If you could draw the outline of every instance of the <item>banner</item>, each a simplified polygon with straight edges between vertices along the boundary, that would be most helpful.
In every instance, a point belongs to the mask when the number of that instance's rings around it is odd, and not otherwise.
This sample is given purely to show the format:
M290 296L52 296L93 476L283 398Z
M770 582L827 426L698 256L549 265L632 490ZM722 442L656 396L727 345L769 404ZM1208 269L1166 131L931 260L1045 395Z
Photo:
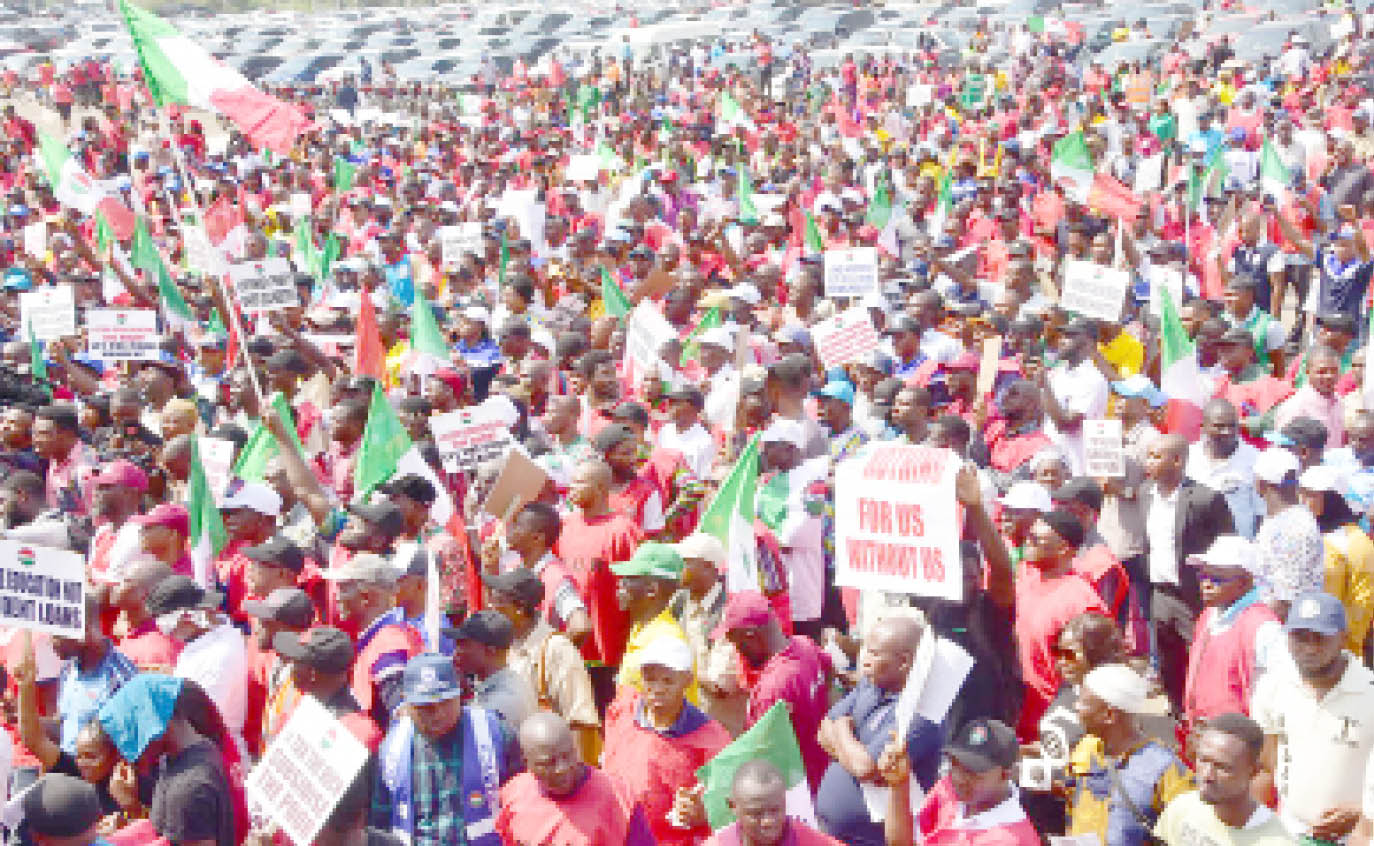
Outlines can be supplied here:
M1121 477L1125 475L1122 423L1119 419L1102 419L1082 421L1085 449L1085 476L1097 478Z
M824 368L828 370L859 359L869 352L879 347L882 339L873 324L867 306L855 306L813 327L812 334L817 352Z
M646 301L636 306L630 314L626 326L626 354L634 363L638 372L642 372L661 360L662 346L669 341L678 339L678 332L656 307Z
M302 697L281 732L274 738L256 767L248 774L244 785L250 812L268 817L296 844L312 844L321 828L369 756L368 749L313 697Z
M66 637L85 639L84 596L86 574L84 556L74 552L6 540L0 542L0 625L28 629Z
M157 323L157 313L150 309L91 309L86 312L87 351L93 357L108 361L123 360L158 360L160 356L159 346L161 339Z
M954 480L961 463L953 451L920 446L891 445L872 448L857 457L838 463L835 472L835 502L836 584L844 586L942 598L957 602L962 600L963 577L959 549L961 515L954 493Z
M829 297L861 297L878 291L878 264L876 247L859 247L844 249L828 250L824 251L824 296Z
M441 244L441 260L444 266L454 268L458 266L465 254L480 255L482 248L482 224L475 221L441 227L438 231Z
M254 314L279 310L299 304L294 272L286 258L270 258L260 261L238 263L230 266L229 273L240 307L247 313Z
M444 467L447 472L472 471L480 464L489 460L504 458L514 442L512 436L508 416L502 408L483 405L432 416L430 426L436 446L444 462Z
M1064 281L1059 304L1061 308L1083 316L1107 322L1115 322L1120 319L1123 305L1130 283L1130 275L1127 271L1119 270L1080 260L1070 260L1065 263Z
M31 331L34 338L40 341L50 341L77 334L73 288L69 285L60 285L53 287L44 287L19 294L20 315L19 340L27 341Z

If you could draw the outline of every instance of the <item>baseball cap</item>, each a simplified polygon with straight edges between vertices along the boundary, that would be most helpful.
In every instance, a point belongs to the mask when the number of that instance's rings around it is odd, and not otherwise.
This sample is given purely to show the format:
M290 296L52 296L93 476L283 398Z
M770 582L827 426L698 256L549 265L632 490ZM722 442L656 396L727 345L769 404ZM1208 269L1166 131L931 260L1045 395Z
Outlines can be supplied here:
M947 753L965 767L976 772L985 772L997 767L1011 767L1018 758L1019 748L1014 731L1002 722L990 719L978 719L968 722L946 747Z
M243 509L252 510L265 515L275 517L280 514L282 503L281 497L271 486L261 483L245 483L240 485L232 483L219 507L220 511Z
M888 335L906 332L911 332L920 333L920 328L914 319L906 315L898 315L889 320L886 325L883 334Z
M498 649L504 649L509 647L514 637L513 626L509 619L498 612L490 610L482 610L469 615L456 627L444 629L444 633L456 640L471 640Z
M637 548L629 561L610 564L610 571L618 576L646 576L663 579L675 580L680 579L684 564L683 558L673 545L655 542L644 542Z
M304 568L304 554L300 548L282 535L277 534L260 544L246 547L242 550L244 555L254 561L289 570L298 575Z
M1299 460L1292 451L1279 447L1270 447L1260 452L1254 463L1254 474L1256 478L1275 485L1281 485L1290 474L1296 477L1300 467Z
M852 385L844 381L830 381L820 390L819 395L824 398L828 398L840 400L851 406L854 401L854 389Z
M1041 515L1039 519L1051 527L1060 538L1075 549L1081 548L1086 534L1081 522L1077 516L1065 510L1055 509Z
M513 597L520 603L528 607L538 606L544 599L544 586L539 577L532 571L524 567L518 567L505 573L495 574L481 573L481 581L492 590Z
M704 397L702 393L698 388L691 386L685 386L669 392L664 397L670 401L681 401L690 403L699 410L704 407Z
M99 486L106 485L129 488L145 493L149 484L146 473L132 462L126 459L117 459L105 465L103 469L91 478L91 484Z
M76 837L84 834L94 827L104 815L98 793L94 785L81 778L59 773L49 773L44 775L22 794L21 804L25 821L32 833L47 837L59 838Z
M272 646L278 654L292 661L301 663L324 672L341 673L348 671L354 660L354 647L348 635L337 627L321 626L299 634L292 632L279 632L273 637Z
M698 344L718 346L732 352L735 346L733 333L728 328L721 326L705 330L698 337Z
M1046 513L1053 509L1053 504L1049 493L1041 484L1031 481L1021 481L1012 484L1006 493L998 499L1000 504L1007 508L1022 510L1030 510Z
M1302 594L1295 598L1290 606L1285 625L1285 631L1309 631L1329 636L1344 633L1347 629L1347 622L1345 610L1339 599L1330 594L1322 592L1311 592Z
M389 562L379 555L363 552L354 556L340 567L334 567L323 571L321 575L324 579L335 581L356 581L385 586L394 586L399 576L399 571Z
M1056 502L1070 502L1083 505L1100 512L1103 499L1103 493L1101 487L1092 479L1085 477L1077 477L1068 480L1051 494L1052 500Z
M1253 573L1257 565L1258 556L1253 542L1238 535L1221 535L1216 538L1205 552L1199 555L1189 555L1185 562L1194 566L1205 565L1215 567L1244 570Z
M691 671L693 667L693 658L690 646L682 639L670 636L663 636L649 643L638 655L638 665L642 667L649 665L662 666L677 672Z
M146 513L132 518L133 524L141 526L159 526L169 528L185 536L189 535L189 513L184 505L173 503L159 503Z
M243 612L257 618L274 621L293 628L302 629L309 627L314 618L315 609L308 595L298 588L275 588L265 599L246 599L240 604Z
M727 559L727 553L724 546L720 540L714 536L703 532L695 532L674 545L678 553L683 559L694 558L707 560L719 569L723 569Z
M378 532L394 537L400 535L404 529L404 518L398 506L388 500L382 500L375 502L366 502L354 503L347 508L349 512L358 516L374 526Z
M204 589L189 577L178 574L166 578L153 587L145 603L148 611L155 617L175 611L190 609L217 609L223 601L223 594Z
M1341 472L1333 467L1326 465L1315 465L1302 472L1298 479L1298 486L1304 490L1340 492L1344 486Z
M404 705L426 705L457 698L461 695L462 691L452 659L444 654L426 653L411 658L405 666L402 681Z
M811 346L811 337L807 328L799 324L793 324L782 327L773 334L773 340L779 343L789 343L807 347Z
M780 442L793 444L799 449L803 448L805 438L801 424L793 420L782 418L777 418L765 429L760 437L760 443Z
M761 592L754 591L730 593L722 613L721 620L713 633L713 637L720 638L725 636L732 630L738 628L752 628L766 625L775 615L771 605Z

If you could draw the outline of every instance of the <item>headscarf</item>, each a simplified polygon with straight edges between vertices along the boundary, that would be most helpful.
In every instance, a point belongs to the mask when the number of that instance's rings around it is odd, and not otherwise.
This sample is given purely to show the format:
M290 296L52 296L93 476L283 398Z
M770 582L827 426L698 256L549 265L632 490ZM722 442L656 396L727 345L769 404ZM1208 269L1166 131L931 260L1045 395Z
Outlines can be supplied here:
M183 679L160 674L144 673L132 677L108 700L99 708L97 719L123 759L132 763L138 761L151 742L163 735L167 728L182 688Z

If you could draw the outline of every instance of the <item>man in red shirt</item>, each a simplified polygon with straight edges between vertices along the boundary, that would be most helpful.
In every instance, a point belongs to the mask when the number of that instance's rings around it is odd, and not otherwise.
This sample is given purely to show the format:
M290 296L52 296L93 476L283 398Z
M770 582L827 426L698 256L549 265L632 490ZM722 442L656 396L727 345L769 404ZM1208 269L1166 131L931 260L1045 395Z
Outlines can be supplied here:
M766 759L754 759L739 766L733 779L728 803L737 820L721 829L704 842L704 846L838 846L840 842L789 816L786 807L786 785L778 768Z
M231 485L220 507L229 541L214 563L215 575L226 597L226 610L235 623L246 623L248 619L239 606L248 595L247 572L252 563L244 548L264 543L273 533L282 504L281 496L271 487L262 483L247 483L239 486Z
M172 673L183 646L182 642L159 630L146 606L148 595L157 584L172 574L171 568L163 562L146 556L132 560L122 579L111 588L110 601L116 612L122 611L126 619L127 633L117 644L118 650L135 663L142 672Z
M584 654L591 658L598 658L612 668L619 664L629 632L628 616L619 606L616 596L618 580L608 568L612 562L629 561L644 534L632 520L610 509L611 470L603 461L589 460L575 468L570 485L569 500L578 510L564 519L554 553L568 568L591 617L593 636L584 642Z
M273 693L285 683L288 675L287 667L273 647L275 634L283 631L301 634L310 628L315 616L315 609L306 592L294 587L281 587L272 591L263 599L247 599L242 606L243 612L254 619L254 636L247 641L247 688L248 704L243 736L250 753L259 758L265 748L263 741L263 717L266 705Z
M372 751L376 751L384 734L375 720L363 711L350 691L349 682L354 664L353 647L346 633L334 627L319 627L300 634L289 631L278 632L271 641L275 652L290 663L290 680L278 693L289 701L269 709L272 718L265 727L264 741L270 741L272 732L280 731L302 695L312 695L353 734Z
M746 727L754 725L777 701L785 701L789 710L812 792L816 790L830 759L818 742L817 731L828 710L828 680L831 670L829 657L808 637L785 635L767 597L758 592L739 592L729 597L714 636L728 638L744 660L747 676L752 679L746 713Z

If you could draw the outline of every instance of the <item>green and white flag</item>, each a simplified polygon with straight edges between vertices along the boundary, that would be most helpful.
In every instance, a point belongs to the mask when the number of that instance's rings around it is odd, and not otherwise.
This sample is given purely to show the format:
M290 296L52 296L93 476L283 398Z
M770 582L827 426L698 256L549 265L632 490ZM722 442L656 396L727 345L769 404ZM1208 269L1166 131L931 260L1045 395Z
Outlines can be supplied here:
M375 386L364 431L358 450L354 470L354 501L365 501L380 486L395 477L413 474L421 476L430 481L437 493L437 497L430 509L430 517L441 526L447 526L457 513L447 487L442 483L434 469L427 464L394 411L378 382Z
M1063 184L1066 196L1080 203L1086 203L1092 188L1095 166L1081 130L1074 132L1057 142L1052 150L1051 167L1051 182L1057 185Z
M193 577L202 587L211 587L215 583L211 568L214 560L227 544L228 536L199 456L198 439L192 434L191 443L190 470L188 480L187 508L189 515L189 526L190 556L192 561Z
M747 166L741 163L739 173L738 199L739 205L739 219L742 224L755 225L760 221L754 197L751 175Z
M755 130L755 124L735 98L727 91L723 91L717 100L715 113L717 124L717 134L727 134L731 132L737 127L743 127L749 130Z
M130 251L130 262L133 267L143 270L156 286L164 314L170 323L177 326L189 326L196 323L194 314L173 281L167 268L148 231L145 219L141 216L136 219Z
M269 462L278 455L279 449L276 438L260 420L253 430L231 469L231 476L247 482L259 482L263 480ZM290 436L299 454L304 455L304 448L299 440L292 410L282 394L276 391L268 400L268 405L278 416L283 426Z
M601 295L606 314L624 321L632 310L632 306L627 296L606 267L601 266Z
M441 367L453 365L451 352L435 317L433 309L417 286L411 310L410 345L412 358L411 363L412 371L421 375L431 375Z
M926 220L926 230L929 237L934 238L943 233L945 225L952 210L952 176L948 168L942 177L939 185L935 207L932 213Z
M758 487L759 465L759 446L757 434L741 453L734 467L703 514L698 531L714 536L723 544L727 552L726 585L728 591L758 591L760 586L753 524L755 517L755 499Z
M1261 151L1259 172L1262 190L1278 201L1286 196L1290 182L1290 175L1270 140L1265 138Z
M734 821L735 817L727 802L736 773L742 765L752 760L765 759L778 768L786 785L785 808L787 815L812 826L816 824L814 808L796 734L785 702L776 702L755 724L719 752L696 772L698 780L704 787L702 799L711 829L718 830Z
M88 216L104 206L108 212L115 213L124 208L119 200L107 194L84 169L59 138L39 130L38 160L57 200L64 205L75 209Z

